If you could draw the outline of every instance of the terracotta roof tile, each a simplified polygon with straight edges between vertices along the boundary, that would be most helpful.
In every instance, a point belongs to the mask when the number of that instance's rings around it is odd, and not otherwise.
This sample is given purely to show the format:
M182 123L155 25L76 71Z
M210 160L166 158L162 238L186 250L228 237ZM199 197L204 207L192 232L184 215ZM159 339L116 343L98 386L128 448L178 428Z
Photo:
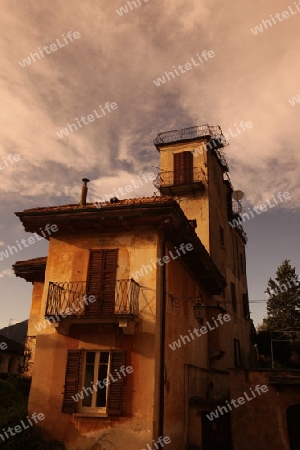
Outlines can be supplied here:
M95 210L99 209L99 204L101 205L100 207L110 207L114 208L118 206L130 205L134 206L151 204L156 203L164 204L167 203L177 203L172 196L157 196L155 197L149 197L126 199L120 200L115 203L111 203L110 201L102 202L87 203L86 205L74 204L70 204L58 206L42 207L33 208L29 209L23 211L23 213L38 212L56 211L83 210Z
M39 258L28 259L30 260L17 261L12 267L16 276L24 279L29 282L43 282L45 278L45 272L47 261L47 257L37 257Z
M27 265L40 264L47 263L47 257L37 257L39 258L34 258L32 259L19 261L15 262L14 266L22 266Z

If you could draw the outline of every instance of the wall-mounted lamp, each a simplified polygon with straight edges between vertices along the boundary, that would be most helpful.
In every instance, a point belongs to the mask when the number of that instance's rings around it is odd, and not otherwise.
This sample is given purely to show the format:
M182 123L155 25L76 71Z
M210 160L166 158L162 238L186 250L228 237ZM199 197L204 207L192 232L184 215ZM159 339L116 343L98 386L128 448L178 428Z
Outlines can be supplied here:
M200 293L198 297L177 297L171 296L171 298L173 306L177 308L181 306L186 301L193 301L197 300L197 301L193 306L194 316L196 320L197 320L199 324L203 324L203 323L205 316L205 306L203 303L202 296Z
M225 308L219 304L215 305L205 305L203 302L202 294L200 292L198 297L174 297L172 294L171 297L172 303L174 307L179 308L186 301L193 301L197 300L197 301L193 306L194 316L197 321L200 325L203 324L206 314L206 309L215 309L219 311L223 314L227 312Z
M199 301L194 305L193 306L194 316L197 321L199 324L199 325L203 324L205 316L205 306Z

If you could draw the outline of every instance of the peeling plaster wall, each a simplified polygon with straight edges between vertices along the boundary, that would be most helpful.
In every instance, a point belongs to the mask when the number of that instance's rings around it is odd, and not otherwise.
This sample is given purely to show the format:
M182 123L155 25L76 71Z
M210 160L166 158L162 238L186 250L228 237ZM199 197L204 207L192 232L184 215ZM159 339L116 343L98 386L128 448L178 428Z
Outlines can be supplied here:
M43 412L46 417L42 424L58 439L66 441L69 449L119 449L128 448L139 450L148 442L152 441L154 384L154 354L156 307L156 269L152 265L153 270L144 271L144 275L137 280L141 284L140 299L140 318L134 335L124 335L118 324L105 324L71 325L68 337L58 333L50 323L38 333L36 344L36 352L29 403L29 412ZM76 348L93 349L106 349L115 348L125 350L127 356L126 365L131 365L134 370L132 374L127 374L124 413L123 417L103 418L80 417L70 414L65 414L61 412L64 387L67 350ZM134 277L135 271L141 270L143 264L151 264L151 259L155 261L157 254L157 235L153 232L140 232L135 234L131 233L113 234L99 237L91 234L83 236L59 236L50 240L48 259L43 297L36 291L32 308L31 326L39 321L43 322L47 299L48 283L66 281L86 281L88 267L89 249L119 248L117 275L117 279Z

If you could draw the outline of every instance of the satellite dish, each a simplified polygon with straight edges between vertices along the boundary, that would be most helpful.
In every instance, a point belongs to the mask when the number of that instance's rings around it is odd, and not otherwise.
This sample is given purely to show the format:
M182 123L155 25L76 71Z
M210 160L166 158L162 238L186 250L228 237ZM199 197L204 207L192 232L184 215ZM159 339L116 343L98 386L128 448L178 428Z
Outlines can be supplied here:
M236 201L237 201L241 200L244 196L244 192L240 190L235 190L237 191L233 191L232 195L232 199Z

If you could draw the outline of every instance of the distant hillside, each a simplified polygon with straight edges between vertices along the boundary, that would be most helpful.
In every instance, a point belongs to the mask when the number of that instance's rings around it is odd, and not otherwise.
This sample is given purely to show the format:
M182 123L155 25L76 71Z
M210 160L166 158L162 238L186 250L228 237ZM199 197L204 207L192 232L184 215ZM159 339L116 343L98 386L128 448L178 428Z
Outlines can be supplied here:
M19 323L0 329L0 334L19 343L24 344L25 340L27 334L28 320L26 320Z

